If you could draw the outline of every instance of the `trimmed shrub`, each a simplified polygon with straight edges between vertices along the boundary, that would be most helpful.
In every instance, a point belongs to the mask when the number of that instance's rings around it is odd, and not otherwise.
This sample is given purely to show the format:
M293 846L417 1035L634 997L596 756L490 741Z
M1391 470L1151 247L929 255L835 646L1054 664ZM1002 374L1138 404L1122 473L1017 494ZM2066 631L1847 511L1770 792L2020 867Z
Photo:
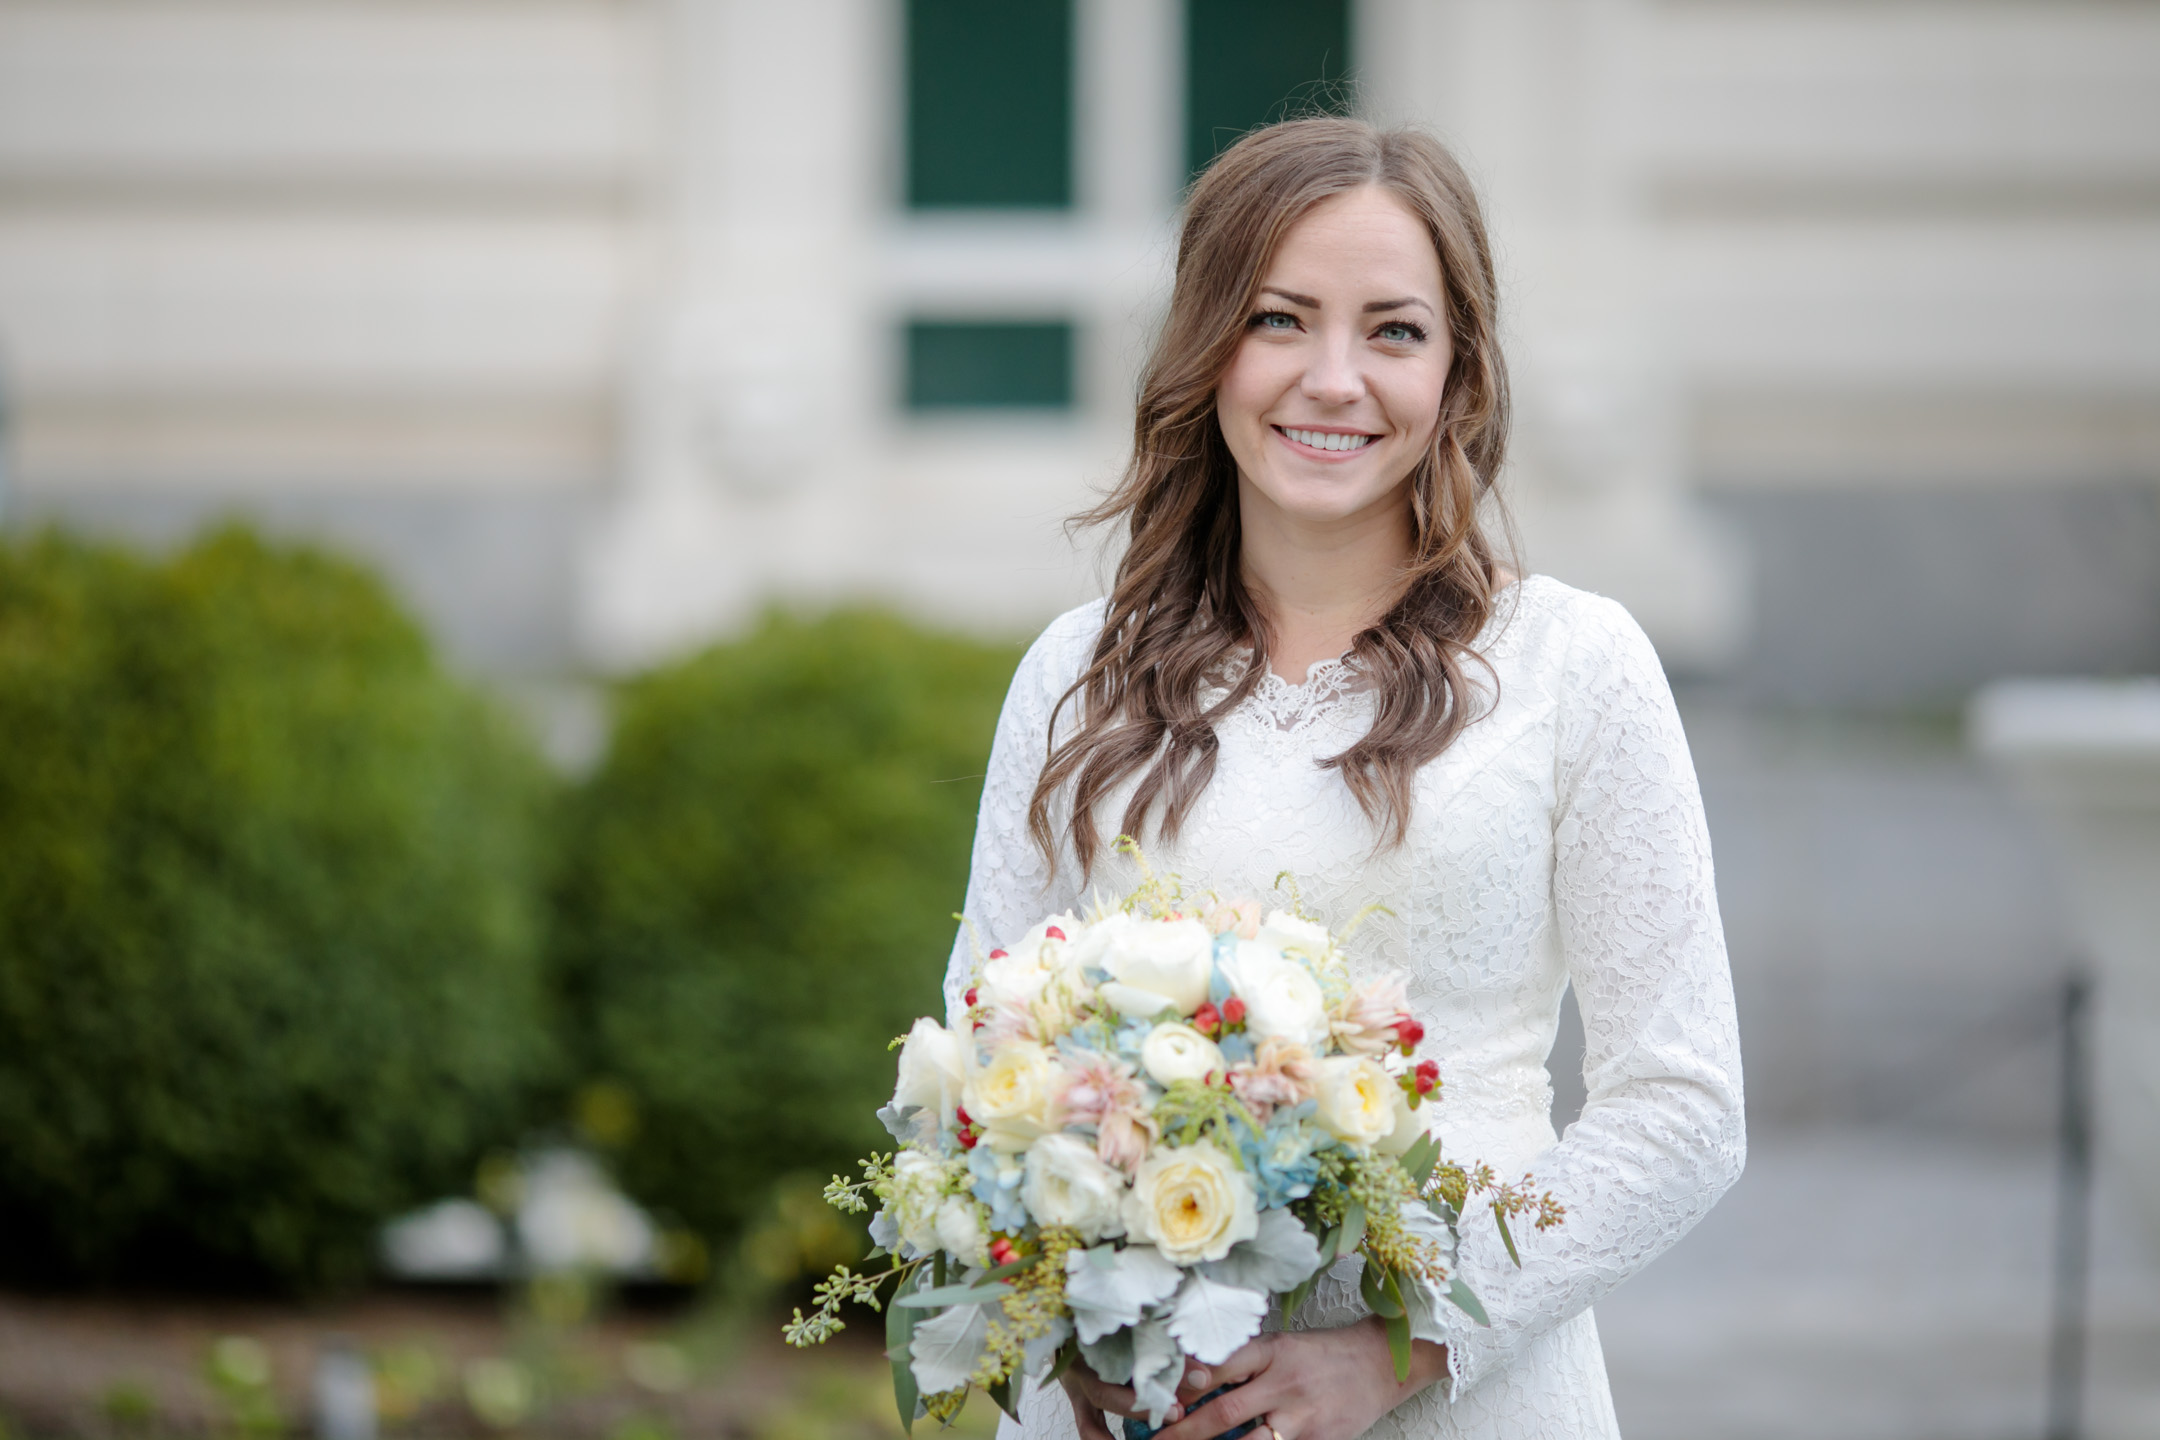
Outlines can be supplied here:
M640 1126L617 1160L630 1190L716 1240L736 1232L787 1172L852 1172L856 1158L889 1142L873 1116L894 1082L888 1042L920 1014L941 1012L940 984L966 882L968 855L990 736L1019 651L930 634L885 615L856 610L813 621L774 617L746 641L721 646L625 688L608 760L575 800L556 892L556 934L568 1007L583 1029L589 1071L626 1083L637 1097Z
M0 1229L0 1267L16 1278L329 1285L364 1275L379 1221L411 1203L467 1188L480 1149L515 1137L527 1095L548 1062L534 841L546 776L514 731L438 667L422 634L366 572L309 549L271 549L242 530L223 530L162 564L52 536L0 549Z

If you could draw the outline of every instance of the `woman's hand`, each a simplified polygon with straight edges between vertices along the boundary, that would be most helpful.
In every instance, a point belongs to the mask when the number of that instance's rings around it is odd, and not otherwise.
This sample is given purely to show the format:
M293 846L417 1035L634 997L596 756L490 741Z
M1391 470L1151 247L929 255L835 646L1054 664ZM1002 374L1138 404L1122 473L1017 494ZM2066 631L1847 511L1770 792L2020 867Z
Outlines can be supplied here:
M1446 1346L1423 1341L1413 1342L1409 1379L1398 1383L1382 1322L1370 1317L1344 1328L1262 1335L1213 1368L1190 1364L1178 1398L1188 1404L1223 1384L1238 1387L1163 1429L1157 1440L1210 1440L1250 1419L1261 1418L1262 1428L1249 1440L1273 1440L1264 1431L1271 1426L1280 1440L1354 1440L1388 1412L1441 1377L1447 1369ZM1082 1440L1104 1440L1101 1434L1091 1434L1083 1423Z
M1073 1407L1080 1440L1123 1440L1122 1433L1114 1436L1105 1422L1104 1412L1109 1411L1122 1416L1145 1416L1131 1387L1102 1381L1083 1360L1076 1359L1060 1377ZM1177 1420L1185 1408L1178 1404L1166 1415L1166 1423ZM1206 1373L1195 1367L1189 1367L1187 1377Z

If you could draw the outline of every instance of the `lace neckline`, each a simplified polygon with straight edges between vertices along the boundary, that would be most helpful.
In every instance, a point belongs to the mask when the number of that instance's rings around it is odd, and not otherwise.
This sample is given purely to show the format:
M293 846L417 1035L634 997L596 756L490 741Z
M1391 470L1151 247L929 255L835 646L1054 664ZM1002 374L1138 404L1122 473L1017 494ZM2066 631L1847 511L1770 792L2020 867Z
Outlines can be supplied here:
M1242 709L1253 709L1272 723L1270 727L1282 731L1296 730L1352 700L1370 695L1370 678L1360 669L1354 652L1347 652L1335 658L1312 663L1303 682L1289 682L1270 668L1261 677ZM1517 605L1528 577L1519 577L1495 594L1493 608L1472 647L1484 652ZM1211 701L1240 683L1251 663L1250 651L1231 656L1225 661L1220 682L1209 686Z

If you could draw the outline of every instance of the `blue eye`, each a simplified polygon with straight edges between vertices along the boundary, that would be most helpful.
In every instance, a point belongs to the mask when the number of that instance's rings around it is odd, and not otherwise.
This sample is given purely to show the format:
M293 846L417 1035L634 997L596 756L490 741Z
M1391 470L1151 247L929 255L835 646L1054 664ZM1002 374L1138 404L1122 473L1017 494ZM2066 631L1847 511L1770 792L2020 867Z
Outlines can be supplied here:
M1252 327L1283 331L1296 328L1298 323L1296 317L1286 312L1278 311L1269 311L1256 314L1250 323Z
M1426 334L1422 328L1412 323L1399 321L1386 323L1376 331L1377 337L1395 343L1417 343L1426 340Z

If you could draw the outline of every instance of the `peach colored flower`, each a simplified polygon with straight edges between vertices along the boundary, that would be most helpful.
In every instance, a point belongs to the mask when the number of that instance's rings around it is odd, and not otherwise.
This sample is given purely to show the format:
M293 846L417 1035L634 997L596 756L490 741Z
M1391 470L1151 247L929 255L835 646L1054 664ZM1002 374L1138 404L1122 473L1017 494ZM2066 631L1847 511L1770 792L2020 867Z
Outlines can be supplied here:
M1094 1125L1096 1130L1097 1155L1106 1163L1129 1172L1143 1160L1158 1131L1147 1111L1147 1092L1130 1063L1109 1057L1093 1057L1067 1067L1057 1101L1056 1115L1059 1126Z
M1399 1043L1395 1027L1410 1015L1404 978L1398 974L1357 987L1330 1016L1333 1039L1348 1054L1369 1056L1382 1054Z
M1276 1106L1293 1106L1314 1096L1318 1071L1316 1059L1307 1046L1275 1037L1265 1037L1257 1043L1254 1061L1233 1067L1228 1077L1231 1090L1263 1124Z

